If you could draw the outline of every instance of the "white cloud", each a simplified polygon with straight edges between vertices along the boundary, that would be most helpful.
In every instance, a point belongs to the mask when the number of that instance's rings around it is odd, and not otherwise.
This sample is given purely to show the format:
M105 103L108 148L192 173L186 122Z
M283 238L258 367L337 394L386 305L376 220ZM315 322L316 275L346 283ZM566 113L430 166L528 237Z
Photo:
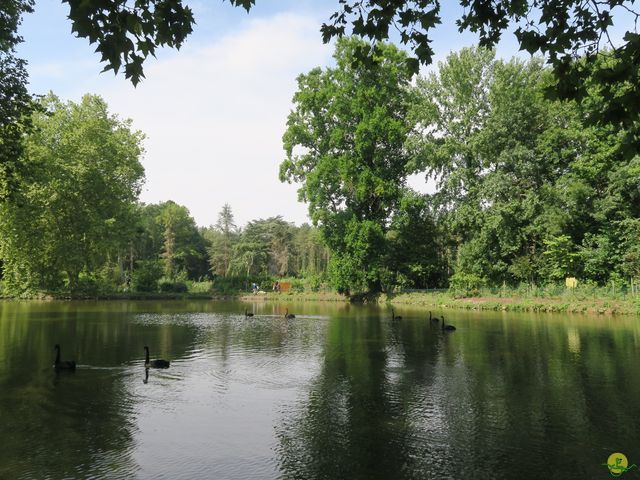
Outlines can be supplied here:
M41 77L48 80L53 79L61 79L66 76L65 65L62 63L53 63L43 63L35 65L30 67L29 70L30 77Z
M145 66L146 79L135 89L119 76L116 82L111 75L98 81L105 85L100 90L114 113L133 119L135 127L147 134L145 164L147 183L141 199L147 203L171 199L188 207L199 225L215 223L218 212L224 203L231 203L238 225L250 220L281 214L285 219L299 223L306 221L306 206L297 202L296 188L278 181L278 165L284 158L281 141L296 85L295 79L298 74L328 62L332 48L321 43L317 19L291 14L282 14L270 18L249 20L244 27L212 44L191 45L165 59ZM87 91L96 91L94 83Z

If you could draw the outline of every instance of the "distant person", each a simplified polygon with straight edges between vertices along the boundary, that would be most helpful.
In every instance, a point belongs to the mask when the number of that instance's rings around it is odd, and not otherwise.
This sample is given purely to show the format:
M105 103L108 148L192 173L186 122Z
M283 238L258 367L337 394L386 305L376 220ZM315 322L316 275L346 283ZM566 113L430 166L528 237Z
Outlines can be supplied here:
M279 282L277 281L276 281L273 286L273 291L275 292L279 292L280 288Z
M253 283L252 284L252 290L254 294L257 294L258 290L258 286L255 282Z

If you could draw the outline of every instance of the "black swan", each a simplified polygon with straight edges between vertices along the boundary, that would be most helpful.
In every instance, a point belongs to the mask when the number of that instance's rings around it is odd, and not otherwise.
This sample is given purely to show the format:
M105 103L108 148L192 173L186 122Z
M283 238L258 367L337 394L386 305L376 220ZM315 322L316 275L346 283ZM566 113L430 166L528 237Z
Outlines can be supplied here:
M247 308L246 310L245 308L245 317L253 317L254 315L254 313L248 312Z
M452 325L445 325L444 315L443 317L442 315L442 330L445 331L455 331L456 329L456 327Z
M285 318L290 319L294 319L295 317L295 315L293 314L289 314L288 308L287 307L285 314Z
M61 353L60 352L60 347L57 343L54 347L56 351L56 355L54 365L55 370L76 370L76 363L74 360L68 361L61 361L60 358Z
M169 368L170 364L170 362L166 360L162 359L158 359L152 360L150 362L149 355L149 348L148 346L144 346L145 352L146 352L145 361L145 368Z
M396 316L394 312L394 309L392 309L392 320L402 320L402 316Z
M429 311L429 320L434 323L438 323L439 322L439 318L437 317L432 317L432 313L433 312Z

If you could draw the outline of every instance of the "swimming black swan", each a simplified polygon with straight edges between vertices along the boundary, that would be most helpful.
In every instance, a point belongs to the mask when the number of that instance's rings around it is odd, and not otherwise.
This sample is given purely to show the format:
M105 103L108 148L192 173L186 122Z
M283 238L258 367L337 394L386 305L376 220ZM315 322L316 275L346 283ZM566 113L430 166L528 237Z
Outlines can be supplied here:
M442 315L442 330L445 331L455 331L456 329L456 327L452 325L445 325L444 315L443 317Z
M432 317L432 313L433 312L429 311L429 320L434 323L438 323L439 322L439 318L437 317Z
M394 309L392 309L392 320L401 320L402 318L402 316L396 316L394 313Z
M245 308L245 317L253 317L254 315L254 313L248 312L247 308L246 310Z
M61 353L60 352L60 347L57 343L54 347L56 351L56 355L54 365L55 370L76 370L76 362L72 360L73 361L61 361L60 358Z
M285 318L290 319L294 319L295 317L295 315L294 314L290 314L288 313L288 309L286 309Z
M148 346L144 346L145 352L146 352L145 361L145 368L169 368L170 364L170 362L166 360L162 359L157 359L150 361L149 354L149 348Z

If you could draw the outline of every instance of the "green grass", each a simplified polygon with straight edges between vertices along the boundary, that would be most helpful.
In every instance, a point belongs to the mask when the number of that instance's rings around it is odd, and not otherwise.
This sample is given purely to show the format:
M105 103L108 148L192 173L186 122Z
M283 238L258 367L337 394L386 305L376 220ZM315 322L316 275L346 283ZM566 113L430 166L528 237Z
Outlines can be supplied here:
M602 292L577 292L560 290L553 292L548 289L537 294L509 291L486 290L476 292L473 296L464 295L454 292L422 292L400 293L381 297L380 302L385 303L444 308L475 310L491 310L533 312L553 312L603 314L621 314L640 315L640 296L628 294L606 295Z

